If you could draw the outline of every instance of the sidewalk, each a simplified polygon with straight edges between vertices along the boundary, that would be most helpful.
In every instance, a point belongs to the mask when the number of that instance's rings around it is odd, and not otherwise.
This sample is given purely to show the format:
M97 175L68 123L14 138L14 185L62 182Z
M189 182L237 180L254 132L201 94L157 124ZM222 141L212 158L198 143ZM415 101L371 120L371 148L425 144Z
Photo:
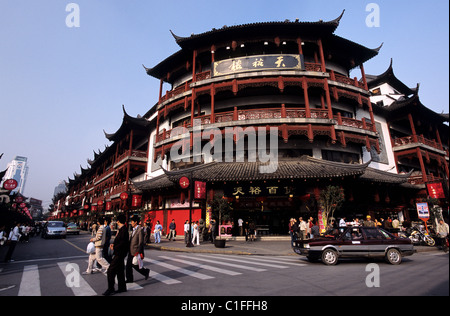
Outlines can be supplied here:
M183 236L180 236L180 239L175 241L170 241L166 239L162 239L160 244L153 243L147 244L146 249L150 249L164 251L187 252L196 253L209 253L226 254L249 255L254 255L291 256L298 256L291 248L289 236L283 237L262 237L262 238L252 242L246 242L244 237L237 237L232 240L227 240L225 248L216 248L211 242L207 241L193 247L186 247ZM440 251L436 247L420 246L414 246L418 253L421 252Z

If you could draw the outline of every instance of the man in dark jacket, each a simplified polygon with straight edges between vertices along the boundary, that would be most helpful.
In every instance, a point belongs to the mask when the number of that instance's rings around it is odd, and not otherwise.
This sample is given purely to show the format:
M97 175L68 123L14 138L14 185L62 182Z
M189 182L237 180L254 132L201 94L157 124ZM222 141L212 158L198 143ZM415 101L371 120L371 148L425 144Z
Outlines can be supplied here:
M141 226L139 224L140 220L138 216L134 215L130 221L132 228L132 230L130 238L129 251L126 266L126 282L129 283L133 282L134 279L133 274L133 268L145 277L145 280L147 280L149 276L150 270L144 267L141 267L138 265L133 264L133 259L135 256L139 256L143 259L145 242L144 237L144 233Z
M117 224L119 229L113 243L110 247L114 250L113 258L107 272L108 288L103 294L107 296L113 294L127 291L125 279L125 266L124 262L125 258L129 252L129 235L126 225L125 227L126 219L125 215L121 214L117 218ZM114 289L116 275L118 280L118 290L117 293Z

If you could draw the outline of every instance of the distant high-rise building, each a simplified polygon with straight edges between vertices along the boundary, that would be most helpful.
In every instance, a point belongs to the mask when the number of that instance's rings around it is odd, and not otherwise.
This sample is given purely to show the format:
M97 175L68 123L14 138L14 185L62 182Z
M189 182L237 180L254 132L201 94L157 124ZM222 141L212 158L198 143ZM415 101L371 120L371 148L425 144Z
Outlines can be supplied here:
M56 196L59 193L66 193L67 188L66 187L66 183L64 180L59 182L58 186L56 186L54 190L54 195L52 196Z
M24 190L28 172L27 157L17 156L9 163L8 163L6 172L3 178L3 181L11 179L15 179L19 185L11 192L18 193L24 194ZM4 184L2 181L2 185L0 187Z

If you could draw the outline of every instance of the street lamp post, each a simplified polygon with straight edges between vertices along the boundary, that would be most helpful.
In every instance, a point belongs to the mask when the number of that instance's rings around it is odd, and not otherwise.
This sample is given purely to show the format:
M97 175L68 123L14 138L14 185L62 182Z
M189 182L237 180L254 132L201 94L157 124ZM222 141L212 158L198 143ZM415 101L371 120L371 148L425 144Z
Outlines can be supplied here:
M193 205L194 191L193 172L190 172L189 177L185 177L185 176L181 177L179 181L180 187L183 189L189 188L190 192L189 197L189 223L188 240L186 244L186 247L194 247L194 245L192 242L192 211Z

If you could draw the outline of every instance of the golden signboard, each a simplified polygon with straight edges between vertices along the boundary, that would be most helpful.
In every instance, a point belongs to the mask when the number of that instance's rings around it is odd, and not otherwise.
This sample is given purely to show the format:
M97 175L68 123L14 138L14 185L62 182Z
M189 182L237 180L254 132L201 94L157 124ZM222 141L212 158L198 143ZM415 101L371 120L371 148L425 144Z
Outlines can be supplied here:
M305 70L303 55L287 54L276 54L274 55L258 55L235 58L218 61L213 63L213 76L219 76L244 72L266 70Z

